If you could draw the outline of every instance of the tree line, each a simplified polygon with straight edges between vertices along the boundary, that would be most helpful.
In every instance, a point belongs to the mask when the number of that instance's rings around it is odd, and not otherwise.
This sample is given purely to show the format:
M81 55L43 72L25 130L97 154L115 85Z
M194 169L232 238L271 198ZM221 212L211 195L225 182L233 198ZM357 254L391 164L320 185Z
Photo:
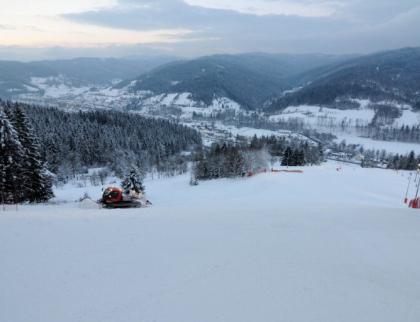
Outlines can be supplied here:
M223 178L233 178L245 176L249 171L253 172L267 168L270 155L266 149L262 148L255 148L245 147L228 143L229 144L224 143L221 145L217 144L213 144L211 148L206 151L202 151L198 156L193 168L193 175L196 180L207 180Z
M308 141L296 140L287 140L283 137L269 136L261 136L259 139L255 134L250 142L245 138L237 136L235 144L231 143L213 144L211 148L206 151L202 150L195 162L193 170L194 178L192 182L199 180L206 180L222 178L233 178L247 175L249 171L254 172L269 167L269 162L274 163L281 158L281 166L292 166L313 165L318 164L324 161L324 149L322 145L309 145Z
M389 158L389 162L388 167L392 169L401 170L416 170L419 168L420 160L420 154L416 156L413 150L411 152L405 155L399 154L394 155Z
M286 137L266 136L261 136L259 139L255 134L251 141L250 148L266 148L271 156L281 158L281 165L286 166L292 166L313 165L318 164L324 161L324 146L321 144L309 144L307 140L302 140L296 139L286 140Z
M181 155L181 151L190 150L201 145L201 137L198 132L190 128L165 120L145 117L135 114L124 113L105 110L97 110L86 112L68 112L54 108L42 107L7 101L1 103L6 109L13 105L19 106L27 115L29 121L33 126L34 133L40 144L39 152L42 160L46 162L49 170L57 175L60 180L66 180L77 174L86 172L88 168L99 167L106 167L121 178L125 175L126 169L132 165L138 167L143 173L150 172L158 173L158 175L171 174L178 172L187 172L187 159Z
M40 143L34 130L27 116L19 104L6 104L0 101L0 186L2 202L43 202L48 200L53 197L52 184L52 177L47 170L40 153Z

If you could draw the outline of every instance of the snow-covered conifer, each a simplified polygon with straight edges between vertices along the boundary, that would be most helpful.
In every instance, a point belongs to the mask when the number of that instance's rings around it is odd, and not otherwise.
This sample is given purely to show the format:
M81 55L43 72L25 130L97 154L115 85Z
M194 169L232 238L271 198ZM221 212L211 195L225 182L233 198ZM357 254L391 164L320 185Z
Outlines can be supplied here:
M281 165L284 166L289 166L293 165L292 162L292 156L293 152L291 148L291 147L288 146L285 151L284 151L282 160Z
M41 160L41 157L39 151L39 144L32 127L26 115L21 108L19 104L15 103L12 112L13 115L12 122L16 131L18 140L21 144L23 152L23 161L17 170L20 175L19 181L21 182L21 199L31 202L43 202L53 197L52 184L51 178Z
M22 162L23 156L22 146L19 141L17 134L8 118L1 108L0 111L0 187L1 193L11 193L15 196L19 190L19 181L18 172L19 166Z
M145 187L143 184L142 178L140 174L140 172L137 167L133 166L131 166L128 170L122 182L121 183L122 189L126 192L124 193L128 193L133 190L137 193L144 193L145 191Z

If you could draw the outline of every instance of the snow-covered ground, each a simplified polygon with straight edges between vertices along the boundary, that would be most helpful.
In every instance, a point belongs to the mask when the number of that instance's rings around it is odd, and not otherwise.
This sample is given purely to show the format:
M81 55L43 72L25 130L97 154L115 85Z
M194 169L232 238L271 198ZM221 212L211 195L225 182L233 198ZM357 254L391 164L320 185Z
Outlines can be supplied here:
M89 87L81 87L69 86L68 81L64 76L61 75L57 77L49 77L45 78L39 77L31 77L31 83L45 92L43 95L47 98L53 98L57 99L62 97L75 96L84 94L89 91ZM31 92L36 92L36 90L32 89Z
M333 126L340 126L343 122L351 127L370 124L375 114L374 110L368 107L373 103L368 100L353 99L361 106L357 109L351 109L345 110L335 109L317 106L305 105L287 107L281 114L272 116L269 119L274 121L283 120L287 120L293 118L300 118L303 122L309 126L321 129L325 128L329 129ZM418 125L420 121L420 114L412 111L411 106L393 103L393 105L399 109L402 115L394 120L394 125L398 126L407 125L409 126ZM383 104L392 104L388 102L383 102Z
M360 104L360 109L356 110L341 110L315 106L304 105L296 107L289 107L284 110L282 114L271 116L269 120L276 121L286 121L290 119L299 119L309 128L315 129L320 132L332 133L337 137L336 142L338 143L345 139L347 144L360 144L365 149L385 150L389 153L407 154L413 149L417 155L420 151L420 144L385 141L378 141L367 138L362 138L355 133L355 128L356 124L365 126L371 122L375 112L367 106L372 103L368 100L354 100ZM420 114L412 111L411 106L396 104L394 105L401 110L402 116L395 119L394 126L399 127L403 125L414 126L418 125L420 121ZM347 126L343 128L339 125L343 123Z
M339 144L342 140L345 140L347 144L356 144L356 145L360 144L364 149L385 150L389 153L396 154L400 154L404 155L412 151L414 151L416 155L420 154L420 144L399 142L387 141L381 141L369 139L343 133L339 134L335 134L337 139L333 140Z
M274 321L373 322L420 321L420 210L409 209L403 202L408 184L408 172L363 168L330 162L318 167L302 167L303 173L264 173L245 179L208 181L191 188L188 175L164 179L146 181L147 196L155 204L148 208L117 210L81 209L75 201L87 191L95 200L101 195L100 187L77 188L69 185L56 192L57 200L68 201L59 205L21 206L18 212L10 210L0 213L0 313L2 321ZM414 197L416 185L412 181L408 197Z
M227 125L220 121L214 122L209 122L204 121L200 122L184 122L182 124L195 129L201 133L204 146L210 146L216 142L223 142L230 141L235 142L237 135L241 136L250 142L255 135L259 138L263 136L269 137L273 136L280 137L284 137L288 140L296 139L297 140L306 141L311 145L317 145L317 143L305 136L300 134L285 130L275 130L277 131L244 127L238 127L230 125Z
M214 98L211 105L207 106L202 102L197 102L193 100L190 93L171 93L167 94L162 94L153 96L143 99L141 113L150 113L162 107L173 107L180 108L182 111L180 118L185 119L192 119L193 112L207 117L214 113L230 110L238 111L242 109L239 104L225 97ZM146 95L150 93L145 93Z
M270 119L275 120L282 119L287 120L291 118L302 118L305 122L305 124L321 127L327 127L332 124L335 125L340 125L341 121L345 119L348 120L353 120L355 126L356 119L363 123L363 125L369 123L372 119L374 115L374 110L366 108L370 102L366 100L358 100L361 106L359 110L342 110L316 106L304 105L296 107L289 107L284 110L282 114L271 116Z

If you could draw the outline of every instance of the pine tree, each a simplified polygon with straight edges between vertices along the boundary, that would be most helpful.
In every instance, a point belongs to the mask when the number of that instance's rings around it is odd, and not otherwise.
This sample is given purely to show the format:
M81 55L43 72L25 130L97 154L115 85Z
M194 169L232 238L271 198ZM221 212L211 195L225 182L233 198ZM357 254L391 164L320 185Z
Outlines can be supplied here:
M52 181L44 165L41 161L39 150L39 145L31 125L26 115L17 103L13 106L13 123L17 133L17 137L22 146L23 154L22 162L18 171L21 176L19 179L20 184L21 196L24 200L31 202L43 202L48 200L54 196L52 189Z
M293 166L300 166L301 164L302 155L301 154L299 150L297 149L293 151L291 164Z
M396 155L392 157L391 161L389 163L388 167L392 169L397 169L398 171L399 160L399 156L397 153Z
M283 156L281 164L283 166L288 166L293 165L292 162L292 156L293 152L291 148L292 147L287 147L283 154Z
M410 170L416 170L417 168L416 160L415 155L413 149L408 156L407 159L405 167L405 169Z
M121 183L122 188L126 194L133 190L137 193L144 193L145 191L145 187L143 184L138 168L131 166L127 172L122 182Z
M204 157L204 153L200 153L199 158L199 159L196 165L195 164L194 173L195 177L199 180L206 180L211 179L208 162L205 156Z
M23 153L22 146L18 140L18 136L11 123L4 112L0 108L0 189L2 193L17 195L19 187L18 184L19 179L18 174L19 165L22 164Z
M254 136L251 141L250 148L253 149L257 149L259 145L259 141L256 134L254 134Z
M240 176L245 173L245 160L243 155L239 147L235 146L229 146L228 150L227 161L227 176L235 178L235 177Z
M306 161L305 153L304 150L300 150L299 152L298 150L298 155L297 164L298 166L302 166L305 165Z

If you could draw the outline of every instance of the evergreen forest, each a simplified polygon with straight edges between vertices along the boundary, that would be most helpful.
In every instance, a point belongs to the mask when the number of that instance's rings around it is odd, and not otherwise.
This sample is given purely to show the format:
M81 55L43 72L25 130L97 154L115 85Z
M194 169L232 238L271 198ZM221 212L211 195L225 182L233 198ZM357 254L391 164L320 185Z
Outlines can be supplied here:
M4 108L0 108L0 183L1 203L36 202L41 202L46 201L53 197L52 184L52 177L49 171L47 171L45 162L43 161L40 153L41 149L40 143L30 121L19 104L10 105L8 104L2 104Z
M159 119L143 117L139 115L106 110L98 110L86 112L70 112L52 108L2 101L0 105L6 115L15 110L22 111L33 128L32 133L38 143L37 150L39 157L51 173L56 175L55 180L64 182L78 174L87 173L88 168L104 167L113 172L119 177L123 177L128 167L134 166L140 169L143 174L147 172L155 173L159 176L187 172L187 160L181 153L201 146L201 136L197 131L170 121ZM3 116L2 129L9 128L7 117Z

